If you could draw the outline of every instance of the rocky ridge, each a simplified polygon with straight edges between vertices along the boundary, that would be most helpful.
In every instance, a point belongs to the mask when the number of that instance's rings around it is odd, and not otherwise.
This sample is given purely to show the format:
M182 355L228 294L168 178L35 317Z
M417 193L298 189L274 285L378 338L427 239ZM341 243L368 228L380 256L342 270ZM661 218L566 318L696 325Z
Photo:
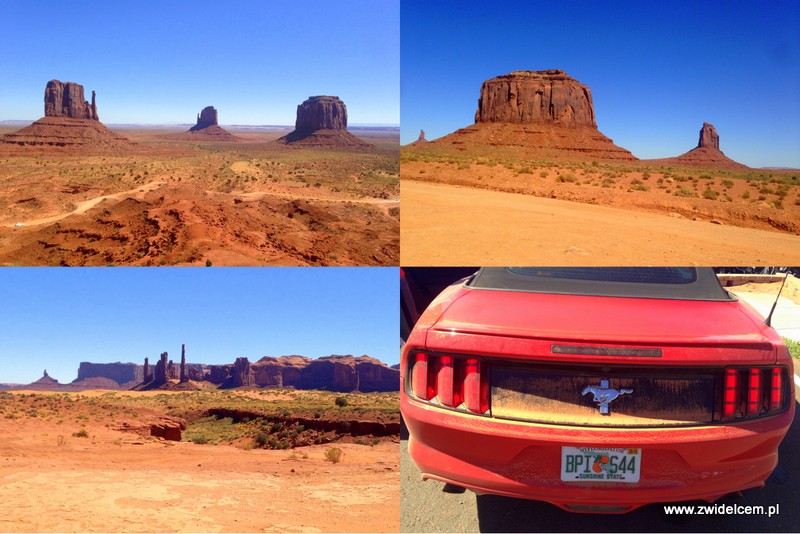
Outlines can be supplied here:
M246 387L293 387L297 389L319 389L344 392L357 391L366 392L399 391L399 370L388 366L376 359L368 356L334 355L314 359L296 355L276 357L264 356L256 362L250 362L248 358L240 357L231 364L210 365L185 362L185 345L182 350L181 366L176 365L170 360L167 352L161 353L153 371L147 357L142 365L131 363L101 363L81 362L76 380L67 384L60 384L47 375L35 382L24 387L43 390L62 389L196 389L201 382L208 382L219 388Z

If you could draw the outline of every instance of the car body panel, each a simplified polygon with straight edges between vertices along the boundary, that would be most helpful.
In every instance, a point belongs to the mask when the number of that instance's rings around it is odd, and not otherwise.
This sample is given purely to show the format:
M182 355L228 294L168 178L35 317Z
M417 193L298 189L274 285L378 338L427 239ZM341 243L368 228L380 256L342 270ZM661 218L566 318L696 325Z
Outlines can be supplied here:
M473 491L542 500L572 511L624 512L648 503L703 499L711 502L731 492L761 486L777 464L777 449L795 414L793 389L788 408L780 413L751 420L669 427L630 428L543 423L472 414L413 398L403 387L401 391L401 407L409 433L409 453L424 477L466 487ZM410 335L401 360L401 379L406 386L409 354L419 350L431 353L479 356L496 364L595 365L612 374L616 366L666 370L734 366L760 366L778 363L786 368L791 386L793 363L779 335L761 322L756 312L739 300L718 302L564 295L471 289L463 283L446 288L421 316ZM600 448L638 448L642 450L641 479L635 483L560 481L561 446ZM554 345L657 350L631 356L568 354L554 352Z

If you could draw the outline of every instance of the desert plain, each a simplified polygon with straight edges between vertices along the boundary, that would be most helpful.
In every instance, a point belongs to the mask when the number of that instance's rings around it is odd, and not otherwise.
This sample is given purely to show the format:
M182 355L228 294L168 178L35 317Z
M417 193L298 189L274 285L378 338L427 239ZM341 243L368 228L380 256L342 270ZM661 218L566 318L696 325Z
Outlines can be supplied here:
M0 500L3 504L0 530L7 532L382 532L399 531L399 414L397 393L347 394L286 389L238 389L232 390L131 392L95 390L82 392L0 391ZM172 427L177 420L186 423L179 441L151 435L153 428Z
M0 265L391 265L399 262L399 134L397 128L352 128L369 147L344 149L283 144L276 141L293 128L226 127L236 141L197 140L185 135L187 127L121 127L112 129L134 143L121 148L0 145ZM17 126L1 125L0 136L20 130Z

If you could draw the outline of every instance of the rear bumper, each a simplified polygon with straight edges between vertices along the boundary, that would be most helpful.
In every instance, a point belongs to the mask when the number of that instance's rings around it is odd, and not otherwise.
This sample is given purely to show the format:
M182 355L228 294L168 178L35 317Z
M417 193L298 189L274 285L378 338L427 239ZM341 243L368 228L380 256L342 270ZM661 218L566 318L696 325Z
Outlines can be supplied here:
M795 403L784 413L755 422L683 428L611 429L569 427L485 418L442 409L412 400L402 394L401 407L409 433L409 454L420 470L424 479L433 479L469 488L479 494L486 493L545 501L570 511L626 512L646 504L700 499L711 502L731 492L761 486L777 464L777 449L793 419ZM562 482L560 478L561 446L632 448L642 448L640 479L638 483L589 482Z

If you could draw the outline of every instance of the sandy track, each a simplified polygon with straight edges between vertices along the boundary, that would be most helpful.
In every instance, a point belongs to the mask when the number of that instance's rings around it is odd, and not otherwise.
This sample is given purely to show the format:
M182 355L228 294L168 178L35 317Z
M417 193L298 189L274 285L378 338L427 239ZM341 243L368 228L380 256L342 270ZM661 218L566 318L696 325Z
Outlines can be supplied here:
M76 207L73 211L48 217L30 220L23 223L26 226L34 226L56 222L72 215L84 213L106 199L118 199L124 197L142 198L147 193L158 188L166 182L160 181L155 181L130 190L96 197L78 203ZM15 223L11 224L5 224L6 227L14 227Z
M238 532L399 531L399 463L397 443L386 443L374 447L346 444L339 445L345 455L341 464L324 461L325 446L313 446L292 451L244 450L229 446L208 446L189 443L156 441L95 426L89 429L90 438L71 437L71 428L28 420L0 421L0 531L7 532ZM62 445L58 444L59 435L64 436Z
M73 215L84 213L104 200L111 199L119 199L124 197L141 198L148 192L156 189L167 182L155 181L142 186L126 191L95 197L78 203L75 209L69 212L48 217L35 219L23 222L24 226L34 226L53 223ZM293 200L303 200L333 202L348 202L360 204L370 204L387 209L401 205L399 199L377 199L369 198L365 199L331 198L320 196L299 195L287 193L267 192L256 192L239 194L229 193L223 193L207 190L206 193L232 196L246 200L257 200L266 196L271 196ZM4 224L5 227L14 227L16 223Z
M402 180L401 265L501 265L505 264L550 265L713 265L783 265L800 263L800 236L694 221L667 216L502 192Z

